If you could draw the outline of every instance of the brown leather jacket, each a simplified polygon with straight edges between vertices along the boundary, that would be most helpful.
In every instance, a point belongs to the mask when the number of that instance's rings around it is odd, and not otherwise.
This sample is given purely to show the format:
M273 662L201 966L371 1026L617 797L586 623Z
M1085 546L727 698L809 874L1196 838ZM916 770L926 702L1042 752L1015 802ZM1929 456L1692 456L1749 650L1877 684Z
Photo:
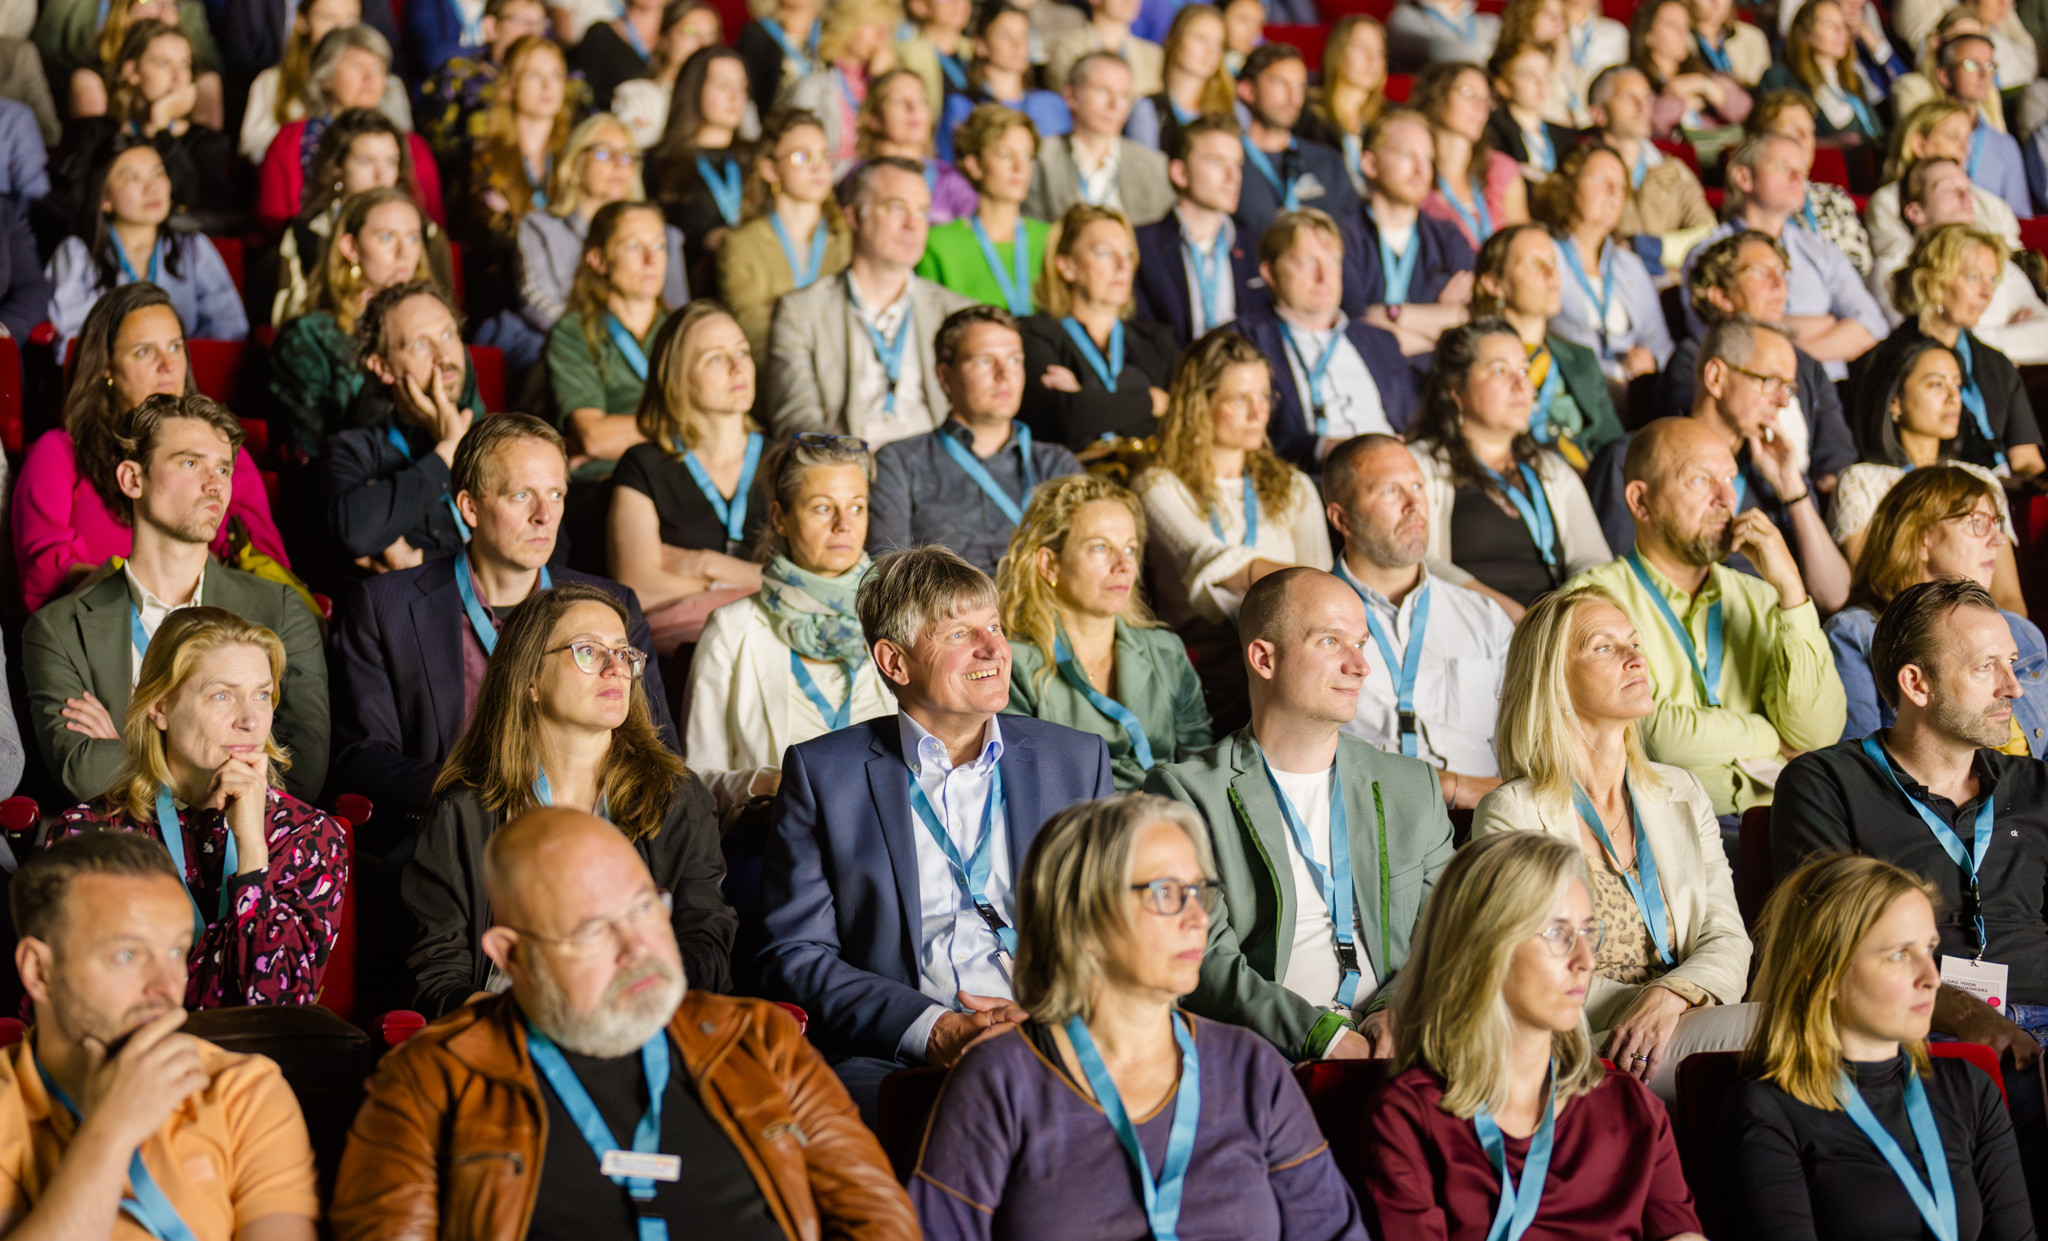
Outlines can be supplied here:
M330 1220L336 1241L520 1241L528 1229L538 1189L547 1111L517 1008L509 994L466 1006L431 1025L383 1058L354 1124L338 1174ZM727 1134L758 1181L769 1211L793 1241L818 1241L827 1236L855 1241L916 1241L920 1233L915 1213L877 1140L863 1124L842 1085L788 1015L765 1001L731 998L692 990L667 1027L706 1110Z

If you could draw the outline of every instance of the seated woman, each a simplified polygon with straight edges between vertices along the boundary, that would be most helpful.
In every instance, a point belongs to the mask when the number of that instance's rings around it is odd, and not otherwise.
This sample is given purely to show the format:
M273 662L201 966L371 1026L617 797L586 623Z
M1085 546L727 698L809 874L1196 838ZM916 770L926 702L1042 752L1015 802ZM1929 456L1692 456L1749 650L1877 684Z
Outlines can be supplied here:
M1759 91L1792 90L1801 92L1816 105L1815 123L1819 137L1833 146L1849 147L1870 143L1883 143L1886 134L1857 65L1856 49L1850 28L1837 0L1808 0L1798 10L1787 36L1784 57L1765 72L1758 86Z
M931 229L916 274L976 300L1003 307L1022 320L1036 312L1035 283L1043 265L1050 225L1022 215L1022 206L1029 193L1040 135L1028 115L999 104L983 104L966 117L951 138L957 165L978 193L978 206L973 215Z
M1576 146L1561 159L1557 172L1537 188L1532 204L1535 217L1549 227L1556 238L1556 262L1563 273L1560 309L1550 323L1555 334L1596 351L1603 372L1619 393L1631 379L1657 373L1675 350L1655 284L1640 256L1617 234L1630 175L1618 155L1604 145Z
M569 48L568 68L581 79L588 93L588 106L596 112L611 112L616 87L649 71L669 7L663 0L628 0L617 5L604 5L585 26L580 13L573 23L584 27L573 37L565 37L562 44ZM550 11L558 22L564 9Z
M545 357L562 430L574 439L574 453L590 463L583 473L607 473L620 454L643 439L633 420L648 379L653 337L669 314L664 298L669 257L669 228L658 205L620 200L600 208L591 219L567 300L567 311L550 332Z
M417 1007L431 1019L507 984L478 947L492 919L481 881L484 847L500 823L536 807L555 806L591 812L612 822L633 844L671 905L671 919L691 986L718 992L730 987L729 953L737 923L720 890L724 874L714 802L701 781L661 743L641 680L648 656L628 645L626 613L611 593L592 585L567 582L532 595L504 624L477 693L477 704L440 774L411 859L399 878L400 894L419 925L408 963L417 985Z
M287 656L276 634L219 608L195 606L170 611L149 642L122 725L127 761L107 792L58 816L48 841L92 830L133 831L162 841L191 899L194 932L183 1005L190 1009L315 1003L350 883L349 857L343 825L277 787L291 759L272 737L271 725Z
M1168 403L1167 392L1179 354L1170 325L1124 317L1132 303L1137 261L1136 238L1124 217L1111 209L1078 203L1060 221L1060 241L1044 271L1045 312L1021 322L1025 353L1025 395L1022 418L1039 438L1090 456L1101 455L1119 439L1152 437Z
M573 132L555 169L546 209L527 212L518 226L523 321L542 337L567 313L570 292L582 259L584 241L596 212L612 202L645 202L638 159L624 126L612 115L600 113L583 120ZM665 228L667 256L662 301L679 307L689 301L682 232L672 224Z
M52 289L47 315L56 332L58 356L63 357L80 330L91 308L109 289L144 279L164 290L181 320L192 325L197 338L238 342L247 335L248 323L235 282L211 240L202 234L174 232L165 226L172 209L170 179L157 149L144 141L122 146L117 139L114 155L97 170L89 183L87 199L93 206L50 258L49 273Z
M782 102L809 112L822 122L836 181L854 165L862 131L858 118L874 79L895 66L892 39L902 15L894 0L840 0L825 7L815 69L790 87Z
M501 76L490 97L482 135L471 144L466 168L455 173L464 179L455 201L461 212L453 227L456 238L471 253L465 263L473 275L466 282L466 315L479 323L520 307L518 239L520 221L532 210L548 206L550 182L581 109L582 89L572 89L562 48L543 36L526 36L509 48Z
M864 720L891 715L897 710L891 686L872 663L855 608L855 592L870 562L864 550L873 460L859 440L805 433L776 446L762 463L762 491L770 496L762 542L767 556L758 593L717 608L705 625L690 667L685 757L712 789L722 810L778 791L781 758L788 747ZM701 358L706 344L722 331L727 348L739 347L735 324L721 315L712 323L699 324L692 344ZM711 419L698 415L691 424L701 437ZM624 487L615 491L614 514L621 514Z
M960 164L955 145L957 130L974 110L994 102L1028 117L1037 136L1061 135L1072 131L1071 115L1062 96L1055 91L1028 87L1033 68L1034 32L1032 18L1020 9L998 0L981 4L973 29L973 57L968 68L969 85L965 90L949 92L942 107L936 141L939 156Z
M1376 1215L1374 1237L1482 1238L1511 1233L1494 1220L1523 1220L1530 1235L1703 1241L1665 1109L1633 1075L1600 1065L1584 1014L1604 931L1584 883L1582 848L1544 833L1504 832L1471 842L1443 870L1421 915L1394 1007L1397 1072L1366 1105L1363 1121L1365 1198Z
M30 225L27 203L0 202L0 329L18 340L26 340L35 327L46 319L53 286L37 256L35 237Z
M1711 70L1731 76L1745 88L1754 89L1772 62L1772 51L1768 37L1756 25L1737 19L1735 0L1690 0L1695 41L1702 57Z
M1800 218L1807 228L1834 243L1860 275L1868 279L1873 261L1872 238L1865 228L1855 199L1844 187L1808 178L1806 199ZM1790 140L1800 146L1802 167L1810 172L1818 143L1815 112L1810 99L1802 90L1781 90L1761 94L1745 125L1745 132L1752 135L1769 134Z
M607 575L635 590L648 616L657 649L665 654L696 640L711 612L761 587L761 564L744 557L767 523L770 493L755 484L765 441L748 416L756 394L756 365L734 318L709 299L696 301L668 319L649 344L652 370L632 414L637 442L625 449L614 472L607 541Z
M1903 218L1903 180L1919 162L1933 158L1950 159L1967 170L1976 114L1966 105L1943 98L1930 101L1909 113L1892 127L1889 153L1881 171L1884 182L1870 197L1864 216L1871 248L1879 257L1902 263L1915 242L1915 226ZM1970 186L1976 226L2001 238L2013 250L2021 249L2017 219L2012 207L1994 193L1973 182Z
M1161 152L1172 149L1179 127L1199 115L1232 113L1236 100L1232 77L1223 69L1225 30L1221 9L1209 3L1191 3L1176 11L1162 44L1163 88L1159 93L1135 100L1124 136ZM1299 121L1304 138L1347 152L1347 166L1356 168L1359 136L1384 104L1385 31L1376 19L1361 13L1339 18L1331 29L1322 60L1321 86L1313 91Z
M973 185L952 165L935 157L933 139L933 112L917 75L908 69L894 69L873 80L860 110L857 161L893 156L912 160L925 168L927 185L932 197L930 224L937 227L974 214L978 201Z
M813 114L795 109L778 109L765 120L746 185L745 222L729 232L718 250L718 288L756 355L765 358L774 305L778 297L844 271L852 259L852 237L833 195L834 179L823 126Z
M260 164L282 126L306 116L304 94L310 72L313 50L331 30L362 24L361 0L299 0L280 62L259 72L250 85L239 137L239 152L249 163ZM412 113L404 82L395 76L386 75L384 97L376 107L404 133L412 129Z
M1501 101L1487 121L1486 132L1490 147L1517 163L1525 193L1529 183L1538 183L1555 170L1557 159L1576 142L1573 128L1549 119L1555 84L1553 55L1536 43L1499 44L1486 69L1494 92Z
M1490 596L1517 622L1529 604L1576 574L1613 559L1582 481L1558 452L1540 444L1529 431L1534 394L1527 372L1527 353L1519 333L1503 319L1483 319L1444 334L1425 384L1422 408L1409 432L1410 451L1422 472L1430 507L1428 573Z
M92 3L42 5L33 34L42 65L45 90L54 90L65 114L75 120L104 117L109 111L111 91L118 86L120 54L135 26L153 20L183 32L193 49L193 119L206 128L220 130L226 124L221 53L210 32L208 10L200 0L110 0L104 8ZM7 32L18 37L30 34L29 26L12 27Z
M1427 117L1434 142L1436 183L1421 205L1422 213L1454 223L1475 252L1497 228L1528 219L1527 191L1516 158L1494 147L1488 129L1492 97L1485 70L1463 61L1431 65L1418 79L1410 103Z
M998 1236L1023 1241L1090 1235L1224 1237L1248 1241L1365 1241L1366 1226L1285 1060L1265 1041L1244 1028L1203 1020L1176 1009L1180 997L1194 990L1211 917L1220 895L1201 820L1187 806L1152 795L1128 794L1069 807L1037 832L1017 884L1016 1004L1029 1018L964 1053L934 1109L909 1191L929 1241L965 1241ZM1155 1202L1154 1152L1164 1152L1164 1178Z
M1538 831L1575 846L1583 855L1595 913L1604 931L1585 1002L1586 1018L1604 1057L1675 1105L1678 1064L1692 1052L1738 1049L1747 1038L1754 1012L1742 1004L1751 952L1711 799L1696 777L1681 768L1648 761L1639 726L1656 704L1635 629L1621 608L1598 587L1548 594L1528 610L1509 645L1495 740L1505 784L1481 801L1474 816L1473 838L1506 831Z
M661 141L644 155L648 194L663 205L670 223L682 230L688 284L701 295L718 295L717 255L730 231L742 224L746 165L740 131L748 116L746 63L729 47L711 46L696 51L679 70Z
M1047 481L1032 496L997 574L1003 625L1012 651L1010 711L1099 734L1108 745L1118 789L1137 790L1153 765L1187 760L1215 739L1201 684L1181 639L1153 619L1138 591L1147 532L1143 507L1132 493L1103 477L1083 473Z
M1711 70L1700 56L1691 31L1692 17L1685 0L1650 0L1636 8L1630 20L1630 64L1645 74L1655 95L1652 105L1652 136L1659 140L1712 140L1717 148L1733 136L1724 132L1742 124L1752 106L1749 94L1731 76Z
M682 0L662 8L660 29L644 74L619 83L613 91L609 111L625 125L636 150L648 152L660 142L666 130L674 89L683 67L700 49L723 46L722 23L718 10L702 0Z
M1552 444L1574 469L1582 472L1600 451L1624 434L1596 353L1549 330L1560 309L1562 294L1556 247L1542 225L1519 223L1496 232L1478 252L1472 312L1478 319L1498 315L1512 327L1527 350L1529 382L1535 393L1529 431L1539 443Z
M2034 1222L2013 1130L1998 1084L1960 1059L1928 1057L1925 1045L1941 973L1933 889L1917 876L1873 857L1838 855L1813 860L1779 881L1760 920L1760 966L1754 989L1762 1015L1743 1060L1743 1078L1724 1107L1717 1154L1722 1163L1720 1210L1732 1234L1767 1241L1814 1234L1818 1220L1829 1234L1885 1241L1944 1235L1987 1241L2017 1241L2034 1235ZM1931 1193L1920 1177L1929 1167L1940 1170Z
M195 394L185 349L185 332L169 295L153 283L135 282L111 289L94 304L77 338L62 424L34 440L11 490L13 549L25 607L31 613L65 592L110 557L128 555L133 536L116 471L120 457L114 429L122 417L152 394ZM237 454L227 514L210 549L218 559L239 560L238 542L289 569L290 563L256 463L244 447Z

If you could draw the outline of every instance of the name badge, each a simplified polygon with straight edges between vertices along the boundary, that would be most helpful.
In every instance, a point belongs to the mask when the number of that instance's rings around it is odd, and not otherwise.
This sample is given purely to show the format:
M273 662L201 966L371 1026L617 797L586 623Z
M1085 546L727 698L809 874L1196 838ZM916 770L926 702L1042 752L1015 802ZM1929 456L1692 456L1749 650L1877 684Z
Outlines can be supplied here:
M1307 173L1300 176L1295 183L1297 199L1302 201L1327 196L1328 190L1313 173Z
M1963 956L1943 955L1940 972L1942 982L1982 1000L2001 1015L2007 1015L2007 988L2009 967L2005 964L1987 961L1975 961Z
M667 1182L677 1182L680 1178L681 1160L679 1155L650 1152L646 1153L615 1149L605 1153L601 1161L601 1173L606 1176L644 1179Z

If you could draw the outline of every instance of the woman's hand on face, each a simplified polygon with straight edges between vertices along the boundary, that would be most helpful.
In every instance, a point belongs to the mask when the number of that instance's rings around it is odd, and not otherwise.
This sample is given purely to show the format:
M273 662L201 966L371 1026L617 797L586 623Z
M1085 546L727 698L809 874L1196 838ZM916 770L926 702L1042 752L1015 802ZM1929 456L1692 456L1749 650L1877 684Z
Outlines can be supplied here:
M1676 1024L1689 1007L1686 1000L1668 988L1652 986L1644 989L1618 1020L1611 1032L1603 1054L1625 1072L1647 1083L1666 1059Z
M1071 369L1057 365L1047 366L1041 378L1041 385L1051 390L1069 393L1080 393L1081 386L1076 375Z
M267 757L259 750L255 755L231 757L215 770L205 807L223 810L238 848L238 868L243 873L267 868Z

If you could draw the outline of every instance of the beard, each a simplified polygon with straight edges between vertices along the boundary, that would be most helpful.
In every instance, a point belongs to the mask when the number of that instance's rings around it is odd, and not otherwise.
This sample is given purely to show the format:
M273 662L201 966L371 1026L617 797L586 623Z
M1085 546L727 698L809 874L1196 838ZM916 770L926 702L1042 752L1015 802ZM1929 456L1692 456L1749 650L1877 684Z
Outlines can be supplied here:
M147 1023L162 1017L177 1006L177 1002L163 1003L143 1000L120 1012L109 1011L87 1000L70 986L63 969L54 970L50 990L50 1018L53 1024L75 1043L89 1037L97 1040L112 1053L120 1039Z
M530 994L522 994L518 1000L534 1026L559 1046L574 1053L595 1058L616 1058L637 1050L665 1028L686 993L686 982L680 969L654 957L616 976L591 1014L578 1013L546 964L536 955L529 959ZM627 998L624 991L651 976L661 979L663 984L641 996Z
M1729 555L1732 545L1732 519L1718 530L1706 530L1697 532L1688 537L1681 537L1674 531L1665 529L1657 531L1684 563L1696 567L1706 567L1722 562Z
M1385 569L1403 569L1411 567L1423 560L1427 544L1427 531L1426 526L1405 537L1397 531L1383 531L1367 523L1355 523L1353 537L1368 560Z
M1929 712L1937 728L1950 735L1967 741L1979 748L1997 748L2006 744L2011 738L2010 719L2000 721L1992 718L1994 714L2009 710L2010 703L2001 701L1981 710L1972 708L1941 692L1937 685L1935 696L1929 706Z

